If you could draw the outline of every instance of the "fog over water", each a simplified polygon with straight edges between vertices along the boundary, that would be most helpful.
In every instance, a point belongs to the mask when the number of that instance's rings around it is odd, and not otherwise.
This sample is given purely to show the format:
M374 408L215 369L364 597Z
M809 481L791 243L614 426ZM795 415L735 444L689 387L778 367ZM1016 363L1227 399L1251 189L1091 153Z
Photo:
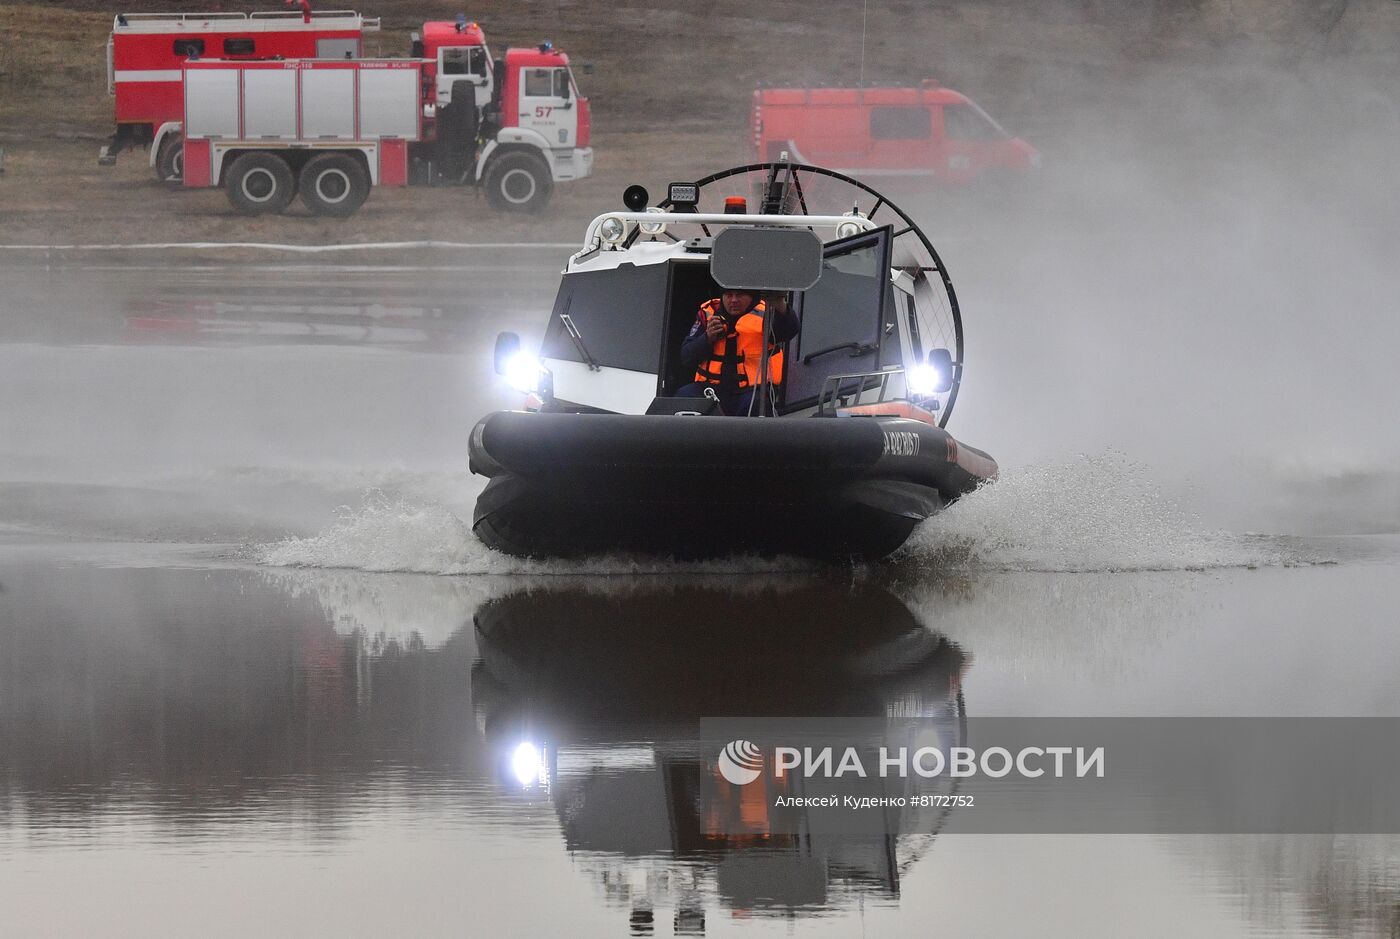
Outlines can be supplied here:
M1070 115L1071 130L1044 145L1044 173L1003 212L997 204L934 222L936 229L967 224L975 236L944 249L967 316L969 376L955 425L1015 467L1113 451L1142 463L1175 495L1224 524L1271 530L1393 530L1400 521L1400 439L1393 417L1400 400L1391 360L1398 323L1400 216L1388 172L1400 126L1393 93L1334 64L1310 63L1293 70L1246 63L1151 68L1114 92L1120 108Z

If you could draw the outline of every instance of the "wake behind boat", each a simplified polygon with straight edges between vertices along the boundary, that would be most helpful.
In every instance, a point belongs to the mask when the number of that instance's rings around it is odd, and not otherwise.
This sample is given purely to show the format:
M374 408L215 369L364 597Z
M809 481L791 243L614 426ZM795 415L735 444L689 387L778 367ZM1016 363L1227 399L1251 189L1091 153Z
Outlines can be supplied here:
M474 530L487 545L518 556L553 557L620 551L699 559L737 553L877 558L897 550L920 522L997 474L991 456L956 441L946 430L962 376L962 326L952 283L931 244L905 214L878 193L838 173L788 162L742 166L691 184L672 184L666 200L653 208L639 186L624 196L629 210L600 216L590 225L582 250L569 259L539 357L523 352L514 334L503 333L497 343L497 369L527 395L525 410L489 414L470 434L471 470L491 479L475 505ZM745 212L751 197L763 207L756 215Z

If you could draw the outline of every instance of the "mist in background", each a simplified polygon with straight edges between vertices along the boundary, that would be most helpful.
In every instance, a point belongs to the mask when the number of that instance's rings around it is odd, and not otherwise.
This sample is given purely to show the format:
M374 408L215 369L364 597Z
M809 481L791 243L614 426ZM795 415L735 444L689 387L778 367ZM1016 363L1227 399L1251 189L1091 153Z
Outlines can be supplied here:
M1030 464L1066 464L1062 485L1074 487L1079 456L1113 452L1143 464L1170 494L1211 524L1315 533L1400 529L1400 397L1393 364L1400 333L1400 208L1394 176L1400 132L1396 61L1378 37L1400 37L1400 4L1202 4L1057 4L1033 46L1016 55L997 42L985 61L945 37L932 43L949 57L944 81L978 100L1009 130L1043 151L1042 172L1009 190L925 195L916 205L951 271L965 315L967 378L951 429L998 456L1010 470ZM1006 23L1010 35L1027 34L1026 24Z
M753 84L913 86L930 77L973 98L1007 129L1043 153L1041 172L1017 185L964 192L869 180L919 219L949 266L964 314L967 343L965 381L950 430L995 454L1005 468L1058 465L1062 489L1081 484L1081 457L1123 456L1140 463L1170 496L1210 525L1263 530L1326 533L1400 530L1400 437L1392 351L1400 337L1400 206L1394 178L1400 135L1400 5L1392 0L1124 0L1060 0L1048 3L872 0L862 5L779 3L764 6L764 25L746 19L734 2L691 13L665 2L656 13L672 30L735 49L761 42L765 55L729 57L708 70L733 94L694 98L688 86L659 81L649 91L682 122L703 118L711 127L742 121ZM654 75L671 49L637 53Z

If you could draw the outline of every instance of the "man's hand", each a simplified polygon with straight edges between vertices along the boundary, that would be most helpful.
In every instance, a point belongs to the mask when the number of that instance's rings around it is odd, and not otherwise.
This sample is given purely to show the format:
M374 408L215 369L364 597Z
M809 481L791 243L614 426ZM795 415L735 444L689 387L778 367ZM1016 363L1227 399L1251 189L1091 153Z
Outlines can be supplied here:
M727 324L722 316L713 316L707 320L705 331L707 338L713 341L717 341L725 336L728 329Z

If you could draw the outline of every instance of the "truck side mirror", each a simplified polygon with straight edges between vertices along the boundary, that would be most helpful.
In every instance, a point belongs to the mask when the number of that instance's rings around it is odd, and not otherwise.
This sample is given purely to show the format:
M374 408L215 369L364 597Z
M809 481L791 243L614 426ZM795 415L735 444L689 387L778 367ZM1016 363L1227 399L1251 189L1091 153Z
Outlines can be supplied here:
M494 350L494 369L497 374L504 375L508 363L513 356L520 351L521 345L520 337L515 332L500 332L496 338Z

